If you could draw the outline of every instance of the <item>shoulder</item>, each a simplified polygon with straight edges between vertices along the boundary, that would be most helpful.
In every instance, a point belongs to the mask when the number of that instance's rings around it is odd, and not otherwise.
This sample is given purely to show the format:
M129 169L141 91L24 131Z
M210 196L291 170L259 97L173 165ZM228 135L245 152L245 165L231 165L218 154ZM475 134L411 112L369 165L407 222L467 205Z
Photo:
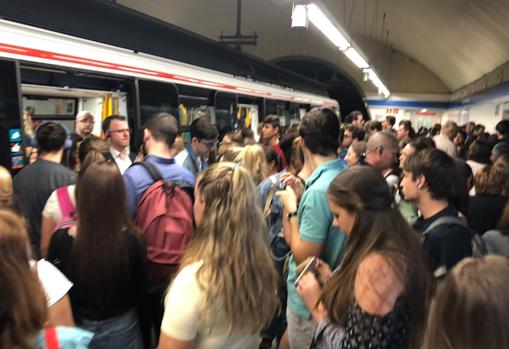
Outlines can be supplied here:
M401 261L396 260L397 257L392 257L379 253L373 253L364 258L360 263L357 269L354 286L354 293L357 304L365 311L370 314L384 316L392 310L397 299L404 290L404 283L402 271L397 269L396 264L400 265Z
M183 149L182 151L178 153L175 157L175 160L177 164L182 165L186 159L187 159L189 154L187 149Z

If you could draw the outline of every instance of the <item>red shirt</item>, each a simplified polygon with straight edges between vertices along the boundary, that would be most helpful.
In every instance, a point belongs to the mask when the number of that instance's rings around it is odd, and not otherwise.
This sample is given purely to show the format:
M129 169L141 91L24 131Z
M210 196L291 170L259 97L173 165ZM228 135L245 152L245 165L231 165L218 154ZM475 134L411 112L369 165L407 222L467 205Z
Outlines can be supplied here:
M286 162L286 160L283 151L282 151L280 146L279 143L275 145L273 145L273 147L274 151L279 155L280 159L280 161L278 167L278 172L282 171L283 169L287 167Z

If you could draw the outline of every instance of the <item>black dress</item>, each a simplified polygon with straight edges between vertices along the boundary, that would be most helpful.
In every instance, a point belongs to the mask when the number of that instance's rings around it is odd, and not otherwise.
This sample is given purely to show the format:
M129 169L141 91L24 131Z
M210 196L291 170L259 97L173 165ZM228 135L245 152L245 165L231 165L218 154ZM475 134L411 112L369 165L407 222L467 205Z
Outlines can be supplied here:
M311 348L330 349L352 349L356 348L377 349L396 349L408 347L408 325L412 319L411 312L409 308L398 298L392 311L383 316L378 316L369 314L362 310L358 304L353 299L349 308L346 328L340 327L330 322L328 318L324 318L318 325Z

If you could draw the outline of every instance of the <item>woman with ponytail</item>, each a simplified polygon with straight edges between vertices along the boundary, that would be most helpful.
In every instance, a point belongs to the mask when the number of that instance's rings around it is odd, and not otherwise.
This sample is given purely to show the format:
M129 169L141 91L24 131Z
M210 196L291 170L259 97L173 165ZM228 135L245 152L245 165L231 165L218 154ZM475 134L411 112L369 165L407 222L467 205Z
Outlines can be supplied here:
M162 323L159 349L182 348L238 348L249 349L258 347L260 331L274 313L277 306L276 285L276 273L265 240L264 218L257 202L255 187L251 174L241 166L225 162L221 162L210 167L198 177L195 192L194 214L197 230L183 258L179 272L169 289L165 301L165 311Z

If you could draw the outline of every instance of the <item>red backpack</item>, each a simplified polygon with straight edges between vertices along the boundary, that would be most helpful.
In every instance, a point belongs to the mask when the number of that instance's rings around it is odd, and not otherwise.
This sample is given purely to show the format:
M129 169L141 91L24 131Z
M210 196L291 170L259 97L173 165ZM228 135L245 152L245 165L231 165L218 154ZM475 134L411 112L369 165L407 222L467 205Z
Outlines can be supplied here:
M163 180L162 175L154 165L148 162L141 162L140 164L146 169L154 180L153 184L144 192L136 210L134 222L141 230L145 238L147 246L148 270L148 280L157 281L168 280L177 269L187 246L193 235L193 210L192 187L178 185L168 180Z

